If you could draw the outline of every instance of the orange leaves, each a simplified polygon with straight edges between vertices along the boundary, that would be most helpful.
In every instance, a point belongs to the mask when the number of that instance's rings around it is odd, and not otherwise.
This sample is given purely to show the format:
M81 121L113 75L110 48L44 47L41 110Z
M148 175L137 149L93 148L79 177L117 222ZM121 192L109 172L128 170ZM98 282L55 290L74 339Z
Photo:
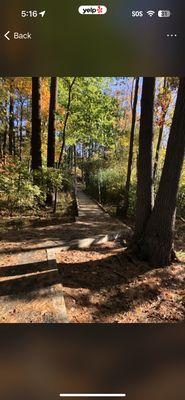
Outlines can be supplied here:
M48 116L49 105L50 97L50 86L49 88L50 82L48 78L44 78L42 79L41 94L41 111L43 116L47 118Z

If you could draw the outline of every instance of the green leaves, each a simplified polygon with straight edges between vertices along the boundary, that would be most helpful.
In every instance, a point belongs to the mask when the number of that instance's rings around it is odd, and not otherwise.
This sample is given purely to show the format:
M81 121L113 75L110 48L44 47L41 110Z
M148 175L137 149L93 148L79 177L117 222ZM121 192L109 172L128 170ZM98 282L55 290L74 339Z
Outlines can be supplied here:
M97 142L101 145L106 145L107 146L111 145L114 139L114 125L118 110L118 103L111 93L110 86L111 78L83 78L81 77L76 79L72 93L72 98L66 134L66 145L73 145L79 143L85 142L86 146L92 141ZM67 103L68 87L68 80L73 78L61 78L59 85L59 104L64 110L63 114L60 115L61 122L64 122Z
M33 185L33 181L32 176L27 169L22 163L18 162L13 162L9 161L6 165L0 165L0 172L1 170L0 178L0 189L1 187L0 195L0 199L1 203L5 203L9 211L10 215L17 210L22 211L20 210L32 209L37 207L37 199L41 197L42 194L40 189L37 185Z

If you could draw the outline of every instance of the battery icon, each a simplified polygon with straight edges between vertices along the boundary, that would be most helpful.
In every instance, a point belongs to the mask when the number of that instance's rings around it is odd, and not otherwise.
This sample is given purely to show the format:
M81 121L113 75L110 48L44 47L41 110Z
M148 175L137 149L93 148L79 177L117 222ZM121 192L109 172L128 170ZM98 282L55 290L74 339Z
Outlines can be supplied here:
M158 16L161 17L170 17L171 15L171 11L169 10L159 10L158 12Z

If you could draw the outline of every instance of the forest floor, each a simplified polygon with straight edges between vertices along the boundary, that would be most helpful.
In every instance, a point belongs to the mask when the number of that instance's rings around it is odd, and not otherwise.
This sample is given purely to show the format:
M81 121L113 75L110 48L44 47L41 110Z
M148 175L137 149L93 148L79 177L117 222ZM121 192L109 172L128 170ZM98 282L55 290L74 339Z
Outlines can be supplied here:
M108 242L106 244L93 248L89 250L65 252L57 257L63 288L66 306L70 322L84 323L170 323L184 321L185 313L185 261L167 268L150 270L147 264L143 263L133 263L129 261L125 255L122 247L118 243Z
M151 270L146 263L141 263L127 258L123 244L130 234L130 229L119 221L109 216L91 199L79 188L78 196L79 215L75 223L72 218L64 216L33 218L28 223L24 224L16 220L16 225L4 230L0 236L1 243L0 252L1 259L0 268L0 322L66 322L66 309L68 321L76 323L130 323L141 322L145 323L180 322L185 318L185 224L178 220L175 241L181 262L162 269L158 268Z

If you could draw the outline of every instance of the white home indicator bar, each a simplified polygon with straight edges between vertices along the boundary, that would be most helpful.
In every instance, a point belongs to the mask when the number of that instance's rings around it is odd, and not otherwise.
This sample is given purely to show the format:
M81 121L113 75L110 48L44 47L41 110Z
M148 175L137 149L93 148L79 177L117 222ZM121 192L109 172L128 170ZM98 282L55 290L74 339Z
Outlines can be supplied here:
M62 394L61 392L60 397L66 397L64 398L73 397L115 397L119 398L126 397L126 394L124 393L111 394L113 393L106 394L100 393L102 394L89 393L83 394L85 393L81 394Z

